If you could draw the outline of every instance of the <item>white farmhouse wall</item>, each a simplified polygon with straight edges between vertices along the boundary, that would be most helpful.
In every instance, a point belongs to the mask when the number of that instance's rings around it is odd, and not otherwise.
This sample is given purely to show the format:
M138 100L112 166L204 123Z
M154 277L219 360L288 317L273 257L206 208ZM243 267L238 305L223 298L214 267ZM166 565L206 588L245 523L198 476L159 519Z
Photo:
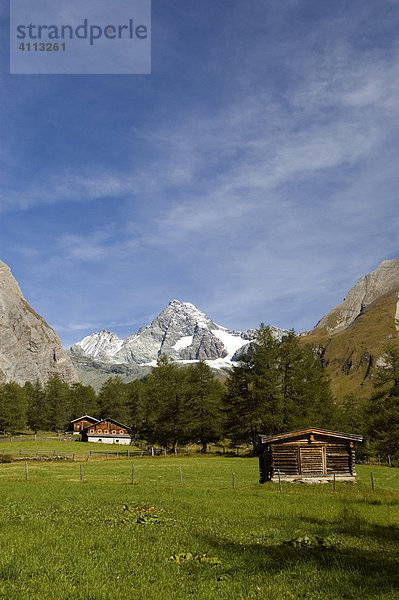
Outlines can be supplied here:
M88 437L87 441L90 442L100 443L107 444L128 445L129 445L131 441L130 438L118 438L117 436L113 437L105 437L107 436L101 437L96 437L88 435Z

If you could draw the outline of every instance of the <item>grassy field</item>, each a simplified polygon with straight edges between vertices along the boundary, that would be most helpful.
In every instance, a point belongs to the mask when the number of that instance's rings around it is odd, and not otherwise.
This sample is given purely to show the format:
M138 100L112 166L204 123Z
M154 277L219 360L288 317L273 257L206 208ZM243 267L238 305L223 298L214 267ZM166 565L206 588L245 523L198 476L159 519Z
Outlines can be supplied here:
M24 460L0 465L1 512L0 567L0 597L8 600L47 599L80 600L239 599L317 600L371 598L397 600L399 596L399 470L373 466L375 494L370 487L370 467L360 467L357 484L338 484L335 493L331 485L283 484L283 494L275 483L259 485L257 460L244 458L177 456L80 462L30 462L27 482ZM135 468L135 485L131 484L132 463ZM233 471L237 489L232 488ZM182 466L183 487L179 478ZM80 482L80 466L84 478Z
M57 454L66 454L70 455L75 454L76 460L85 460L90 451L108 451L112 453L117 451L126 452L129 447L132 451L134 448L128 446L113 444L83 443L78 441L66 439L65 441L59 441L53 437L46 439L41 438L40 441L35 441L33 436L21 436L21 438L15 438L10 441L10 438L0 440L0 456L4 453L12 453L18 455L20 450L23 454L33 454L33 452L27 452L36 450L43 451L47 450L49 454L55 450Z

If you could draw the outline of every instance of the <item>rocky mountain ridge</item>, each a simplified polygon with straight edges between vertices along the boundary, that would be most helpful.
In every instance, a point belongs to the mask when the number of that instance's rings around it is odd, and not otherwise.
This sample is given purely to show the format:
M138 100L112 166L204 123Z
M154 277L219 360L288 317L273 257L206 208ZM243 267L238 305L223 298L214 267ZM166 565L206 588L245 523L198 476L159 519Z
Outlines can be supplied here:
M373 391L373 374L375 365L382 361L388 343L398 339L399 307L399 258L383 261L375 270L361 278L349 291L345 299L322 318L312 330L302 334L303 343L310 342L319 353L324 365L329 373L333 391L340 401L350 393L358 397L368 397Z
M341 303L335 307L320 320L312 331L322 330L324 327L329 334L334 334L347 328L375 302L387 294L394 293L399 294L399 258L383 261L375 270L361 278L349 291L347 295Z
M44 384L50 376L57 374L66 382L71 383L78 381L78 377L70 358L64 350L58 337L41 316L36 313L24 298L18 284L7 265L0 261L0 382L8 382L13 381L22 385L28 381L33 383L37 380Z

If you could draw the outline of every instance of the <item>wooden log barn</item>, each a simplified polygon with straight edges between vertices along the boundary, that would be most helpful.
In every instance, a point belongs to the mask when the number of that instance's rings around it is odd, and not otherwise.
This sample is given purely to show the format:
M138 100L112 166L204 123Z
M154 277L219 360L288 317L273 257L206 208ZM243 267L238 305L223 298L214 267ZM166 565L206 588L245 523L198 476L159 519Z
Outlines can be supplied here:
M260 440L255 453L259 456L260 478L260 483L278 480L279 476L282 480L293 481L313 480L328 481L335 477L347 481L354 480L356 476L354 443L362 441L362 436L331 431L315 428L310 428L297 431L271 436L260 435Z

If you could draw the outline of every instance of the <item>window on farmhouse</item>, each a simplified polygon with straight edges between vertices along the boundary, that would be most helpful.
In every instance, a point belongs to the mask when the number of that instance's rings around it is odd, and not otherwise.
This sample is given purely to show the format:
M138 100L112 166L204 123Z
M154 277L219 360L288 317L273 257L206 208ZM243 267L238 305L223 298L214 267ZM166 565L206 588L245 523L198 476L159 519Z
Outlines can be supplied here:
M112 430L112 434L116 434L116 430Z
M94 429L90 429L90 433L94 433Z
M102 433L102 430L100 429L97 430L98 433Z
M104 433L107 434L110 432L108 430L104 430Z

